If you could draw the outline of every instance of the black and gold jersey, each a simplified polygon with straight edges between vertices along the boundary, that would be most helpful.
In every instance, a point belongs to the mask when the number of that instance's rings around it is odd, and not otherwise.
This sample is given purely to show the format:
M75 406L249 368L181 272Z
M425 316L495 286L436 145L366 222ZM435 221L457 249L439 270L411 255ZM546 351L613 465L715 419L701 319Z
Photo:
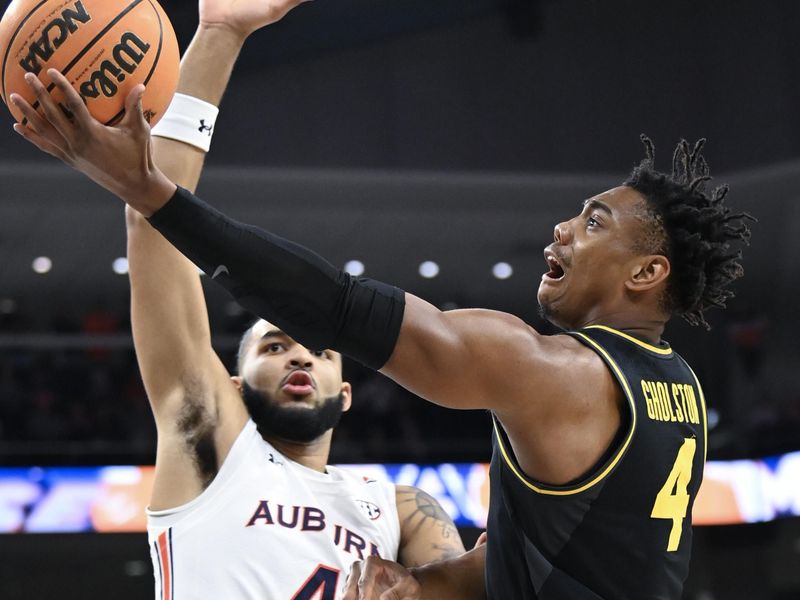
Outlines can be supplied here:
M491 488L486 565L487 598L491 600L533 599L548 600L678 600L688 571L692 539L691 512L702 478L706 451L706 415L704 398L699 382L687 363L666 344L655 346L608 327L592 326L569 334L596 352L611 370L624 393L628 406L619 435L607 454L582 480L563 486L550 486L527 477L518 465L500 423L495 419L494 450L490 472Z

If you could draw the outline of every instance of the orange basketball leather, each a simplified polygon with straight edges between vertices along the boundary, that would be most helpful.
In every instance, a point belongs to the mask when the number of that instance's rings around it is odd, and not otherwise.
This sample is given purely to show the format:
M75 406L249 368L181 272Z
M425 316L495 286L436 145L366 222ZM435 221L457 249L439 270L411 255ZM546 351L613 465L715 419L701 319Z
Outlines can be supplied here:
M54 68L62 72L84 100L91 114L105 124L115 124L124 115L124 99L136 84L143 83L148 87L143 102L144 114L153 125L159 120L169 104L176 89L179 71L179 51L173 28L162 8L155 0L13 0L0 23L0 95L18 121L22 119L21 112L7 101L11 93L18 93L35 106L33 94L23 78L26 72L36 73L42 82L52 90L52 84L46 70ZM54 90L53 97L58 103L64 99Z

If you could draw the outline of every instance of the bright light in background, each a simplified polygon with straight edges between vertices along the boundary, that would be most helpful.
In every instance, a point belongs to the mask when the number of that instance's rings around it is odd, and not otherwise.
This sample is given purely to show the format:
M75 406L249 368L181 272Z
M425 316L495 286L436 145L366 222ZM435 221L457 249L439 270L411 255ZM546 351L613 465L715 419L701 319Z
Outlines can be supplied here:
M128 273L129 266L128 263L128 259L124 257L119 257L114 260L112 264L112 268L115 273L120 275L124 275Z
M712 408L708 408L707 413L707 423L708 429L714 429L719 423L720 417L719 413L716 409Z
M511 265L505 262L500 262L495 264L492 270L494 277L502 280L510 278L513 274L513 269Z
M365 269L365 265L361 261L357 260L351 260L346 263L344 270L349 274L356 277L363 275Z
M49 272L52 268L52 260L48 257L41 256L43 257L38 257L32 262L32 267L35 272L39 274L45 274Z
M439 274L440 270L439 266L436 262L430 261L424 261L419 267L419 273L422 277L430 279L435 277Z

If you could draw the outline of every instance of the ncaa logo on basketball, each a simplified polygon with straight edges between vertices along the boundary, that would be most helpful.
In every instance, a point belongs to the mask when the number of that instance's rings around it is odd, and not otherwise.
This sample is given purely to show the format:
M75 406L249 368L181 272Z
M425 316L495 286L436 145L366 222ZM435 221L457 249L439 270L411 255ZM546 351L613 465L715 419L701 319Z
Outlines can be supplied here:
M80 24L91 22L91 17L80 0L74 4L74 9L67 9L61 12L61 16L54 19L47 24L38 38L30 44L27 56L20 61L20 66L27 71L38 75L42 69L42 63L47 63L52 57L57 49L65 43L71 34L76 32Z
M11 0L0 21L0 96L16 120L23 124L27 121L19 108L9 101L11 94L19 94L36 110L40 103L24 77L30 73L37 76L55 102L67 113L63 94L50 79L48 72L50 68L60 71L81 97L92 117L106 125L114 125L125 116L124 98L139 84L147 86L142 101L142 111L153 125L161 118L172 100L177 84L179 72L179 53L177 40L168 17L157 0Z
M355 500L355 502L366 516L371 520L375 521L381 516L382 512L379 506L373 503L367 501L361 500Z

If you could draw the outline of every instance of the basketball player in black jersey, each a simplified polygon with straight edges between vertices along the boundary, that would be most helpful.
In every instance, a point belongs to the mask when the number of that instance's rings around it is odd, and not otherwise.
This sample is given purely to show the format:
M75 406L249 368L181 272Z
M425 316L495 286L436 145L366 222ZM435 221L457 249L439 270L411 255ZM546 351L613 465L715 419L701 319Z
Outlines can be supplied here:
M466 598L566 600L667 600L680 598L691 550L691 508L701 481L706 450L706 415L702 388L690 368L661 338L666 323L674 314L706 327L705 311L732 296L726 286L743 274L738 253L729 244L748 240L747 215L731 213L724 205L725 186L707 192L708 169L699 144L677 146L671 175L654 171L653 146L646 138L647 157L622 185L585 200L576 216L555 226L553 242L543 252L549 271L542 276L537 298L546 317L566 333L545 337L513 315L485 310L441 311L418 297L378 282L350 277L308 250L262 230L236 223L168 180L151 161L147 125L140 112L141 86L128 97L128 115L121 129L109 129L92 119L64 77L51 73L75 118L68 122L39 85L32 84L48 117L43 121L18 97L14 98L34 127L14 126L26 139L88 175L138 211L183 253L210 274L247 308L270 321L306 346L333 348L381 371L420 396L441 405L461 409L490 409L495 419L488 543L458 558L409 572L393 563L371 558L353 574L345 599L372 598L391 588L390 598Z

